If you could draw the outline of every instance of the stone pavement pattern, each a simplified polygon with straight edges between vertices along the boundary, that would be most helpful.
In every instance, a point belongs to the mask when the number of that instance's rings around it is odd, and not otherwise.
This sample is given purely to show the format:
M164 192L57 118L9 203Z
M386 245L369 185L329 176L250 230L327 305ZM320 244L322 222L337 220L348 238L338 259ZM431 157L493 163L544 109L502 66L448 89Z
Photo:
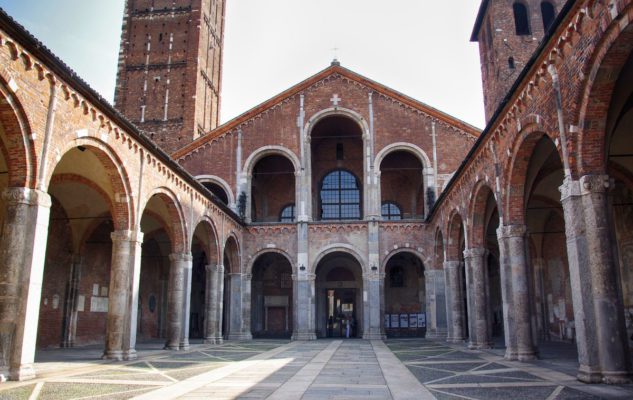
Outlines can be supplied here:
M575 380L567 369L543 362L519 363L505 361L498 351L470 351L458 346L421 339L403 339L386 341L342 340L324 340L304 342L261 340L249 342L230 342L220 345L198 345L185 352L141 352L139 360L125 363L87 362L88 354L73 360L69 355L82 353L58 352L66 357L66 362L40 363L36 365L40 378L33 382L0 384L0 399L190 399L299 399L310 400L393 399L397 400L420 399L570 399L633 398L633 386L584 385Z

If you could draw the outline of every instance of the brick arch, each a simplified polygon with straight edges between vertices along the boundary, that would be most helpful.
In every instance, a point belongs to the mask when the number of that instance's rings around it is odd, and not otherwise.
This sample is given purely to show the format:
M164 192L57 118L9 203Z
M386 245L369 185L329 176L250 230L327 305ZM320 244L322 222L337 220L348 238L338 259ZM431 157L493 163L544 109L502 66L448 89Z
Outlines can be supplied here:
M29 138L32 133L31 127L27 116L22 105L15 95L11 91L4 76L4 72L0 70L0 124L4 127L7 143L0 142L0 148L4 156L8 169L8 187L35 187L35 177L36 159L35 150Z
M239 241L237 237L233 233L232 232L226 240L223 248L222 255L227 257L230 263L229 268L231 269L226 272L233 273L241 273L241 250ZM222 261L224 264L224 257ZM226 271L226 265L225 268Z
M252 176L252 172L257 163L264 158L271 155L281 156L289 160L293 165L296 174L301 168L301 164L297 156L289 149L282 146L272 145L270 146L264 146L253 151L244 163L243 174L247 176Z
M77 147L81 146L92 152L98 158L102 165L104 171L108 177L115 197L114 199L110 199L112 216L116 226L124 230L131 230L135 219L134 204L131 187L128 174L123 163L114 150L110 146L99 139L92 137L84 137L67 142L59 149L61 156L56 162L47 169L46 177L41 177L44 189L48 189L57 166L68 152ZM51 156L50 161L54 160Z
M458 210L454 210L451 214L450 218L448 219L447 232L446 259L448 261L456 261L461 259L459 252L460 252L460 245L459 241L460 237L460 233L465 236L464 225L463 219Z
M624 17L612 20L606 30L585 67L584 73L588 78L579 95L578 101L580 105L578 113L575 119L581 130L581 134L577 135L578 139L577 147L578 155L577 159L571 166L575 178L585 175L594 174L605 174L608 169L606 158L607 148L607 120L612 99L621 70L633 51L633 5L629 5L621 14ZM624 20L627 24L623 25Z
M222 178L215 175L199 175L195 177L195 178L202 183L212 183L217 185L222 188L225 192L229 201L229 206L236 204L234 194L230 186L227 181Z
M292 259L290 255L285 251L281 249L275 248L261 248L254 253L251 258L246 267L246 274L252 274L253 267L259 258L267 254L271 254L272 253L277 254L281 256L287 260L293 271L293 273L297 273L296 269L293 265Z
M390 252L384 258L381 265L380 272L385 274L386 270L386 267L388 263L392 258L398 254L404 253L408 253L413 255L417 257L423 266L423 271L428 269L426 256L423 253L412 248L398 248L400 249L395 249Z
M546 131L539 125L530 125L520 132L515 138L512 152L504 168L504 174L502 182L503 188L502 195L504 204L503 211L503 219L507 224L514 225L522 225L525 221L524 205L525 199L525 187L529 165L536 146L540 139L546 136L555 144L557 137L552 135ZM563 157L559 146L554 145L560 159L562 161Z
M486 225L485 217L487 200L491 194L496 203L497 201L494 190L492 188L485 180L481 180L476 183L472 191L471 198L471 202L469 208L469 212L471 224L468 228L470 229L469 240L469 245L473 248L482 247L485 245ZM497 209L499 209L498 204L497 205Z
M418 146L414 144L403 142L396 142L388 145L381 149L376 156L374 164L377 168L380 168L382 161L390 154L397 151L404 151L414 155L421 163L424 169L433 168L429 158L425 152Z
M307 122L304 129L307 133L309 138L311 138L313 128L321 121L329 117L346 117L352 120L358 124L363 136L363 140L366 140L369 136L369 126L366 120L362 116L362 115L353 110L341 107L332 107L320 111L314 114Z
M318 255L315 259L310 268L311 274L316 274L316 270L320 262L327 256L331 254L339 252L349 255L356 260L363 274L365 273L364 262L363 258L356 250L353 246L343 243L335 243L321 249L318 253Z
M439 270L443 269L443 264L445 260L444 241L442 230L438 227L436 230L434 246L434 266L433 264L434 269Z
M140 214L141 219L145 211L149 202L153 197L157 196L166 206L171 220L166 222L165 228L172 242L172 251L175 253L188 253L190 249L187 242L188 235L185 223L184 214L182 207L175 194L169 189L164 187L160 187L153 190L147 198L143 206L143 210ZM140 218L139 220L139 227L140 225Z
M208 262L218 264L220 259L219 242L218 238L217 230L213 221L210 217L206 216L201 216L196 222L193 226L189 240L190 245L193 246L193 242L197 228L202 225L208 227L208 231L211 235L208 246L205 250L207 255Z

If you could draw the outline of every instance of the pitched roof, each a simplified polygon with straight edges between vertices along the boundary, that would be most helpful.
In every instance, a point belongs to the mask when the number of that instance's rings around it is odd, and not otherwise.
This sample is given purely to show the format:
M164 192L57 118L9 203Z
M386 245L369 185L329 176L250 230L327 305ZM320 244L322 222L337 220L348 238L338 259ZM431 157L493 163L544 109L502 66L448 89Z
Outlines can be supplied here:
M480 6L474 27L471 36L470 41L475 42L479 40L478 38L481 27L483 23L483 19L487 10L489 4L489 0L483 0L480 5Z
M297 94L307 89L316 83L332 75L336 74L359 83L379 93L392 98L402 103L456 127L475 137L479 137L480 129L436 109L426 104L385 86L343 67L337 62L333 62L329 67L251 109L228 122L220 126L173 153L172 157L176 160L194 151L203 145L231 131L240 125L284 100Z

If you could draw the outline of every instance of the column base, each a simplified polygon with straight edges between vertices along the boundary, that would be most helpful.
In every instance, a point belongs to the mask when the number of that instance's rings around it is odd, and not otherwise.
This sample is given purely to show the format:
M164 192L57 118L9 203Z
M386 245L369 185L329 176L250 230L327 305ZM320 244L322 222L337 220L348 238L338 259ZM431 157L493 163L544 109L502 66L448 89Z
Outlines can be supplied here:
M123 359L123 352L120 350L106 350L102 356L101 358L105 360L109 360L122 361Z
M189 350L190 348L190 344L188 340L184 340L186 341L182 341L179 345L179 350Z
M123 351L123 360L128 361L134 360L138 359L138 355L135 349L131 349L129 350Z
M517 357L518 361L522 362L529 361L533 361L538 359L538 355L537 352L533 351L519 351L517 355Z
M462 343L467 339L465 338L448 338L445 340L449 343L456 344Z
M0 383L2 383L8 381L10 378L10 374L8 369L6 366L0 368Z
M166 350L170 350L175 351L180 350L180 346L179 344L175 344L173 343L167 342L164 347L163 349Z
M316 334L315 332L296 332L292 334L291 339L293 341L306 341L315 340L317 339Z
M214 345L219 343L216 343L216 337L211 336L213 337L208 337L204 338L204 339L203 343L206 344Z
M22 381L34 379L36 378L36 372L34 368L33 364L24 364L15 369L11 368L10 373L10 380L15 381Z
M631 373L628 371L602 371L602 382L606 384L617 385L629 384L632 382L631 377Z
M386 335L378 332L370 332L368 333L364 333L362 337L363 340L386 340Z
M483 343L470 342L467 347L471 350L478 350L491 349L493 348L493 344L491 342Z
M425 338L430 339L436 339L447 340L447 331L437 330L433 331L427 331L425 335Z
M584 383L593 384L602 383L603 377L599 370L594 369L588 366L581 365L576 376L579 381Z

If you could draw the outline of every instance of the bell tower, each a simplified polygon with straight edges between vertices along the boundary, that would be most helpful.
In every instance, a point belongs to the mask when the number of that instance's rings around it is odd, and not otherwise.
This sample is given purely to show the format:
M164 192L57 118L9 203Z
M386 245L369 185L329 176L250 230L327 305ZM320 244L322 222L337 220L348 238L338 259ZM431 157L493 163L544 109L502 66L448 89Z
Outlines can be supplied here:
M184 146L205 133L217 127L219 121L224 23L226 0L126 0L119 58L117 81L114 100L116 108L168 153Z
M471 38L471 42L479 42L486 120L488 122L549 30L566 1L559 0L482 0Z

